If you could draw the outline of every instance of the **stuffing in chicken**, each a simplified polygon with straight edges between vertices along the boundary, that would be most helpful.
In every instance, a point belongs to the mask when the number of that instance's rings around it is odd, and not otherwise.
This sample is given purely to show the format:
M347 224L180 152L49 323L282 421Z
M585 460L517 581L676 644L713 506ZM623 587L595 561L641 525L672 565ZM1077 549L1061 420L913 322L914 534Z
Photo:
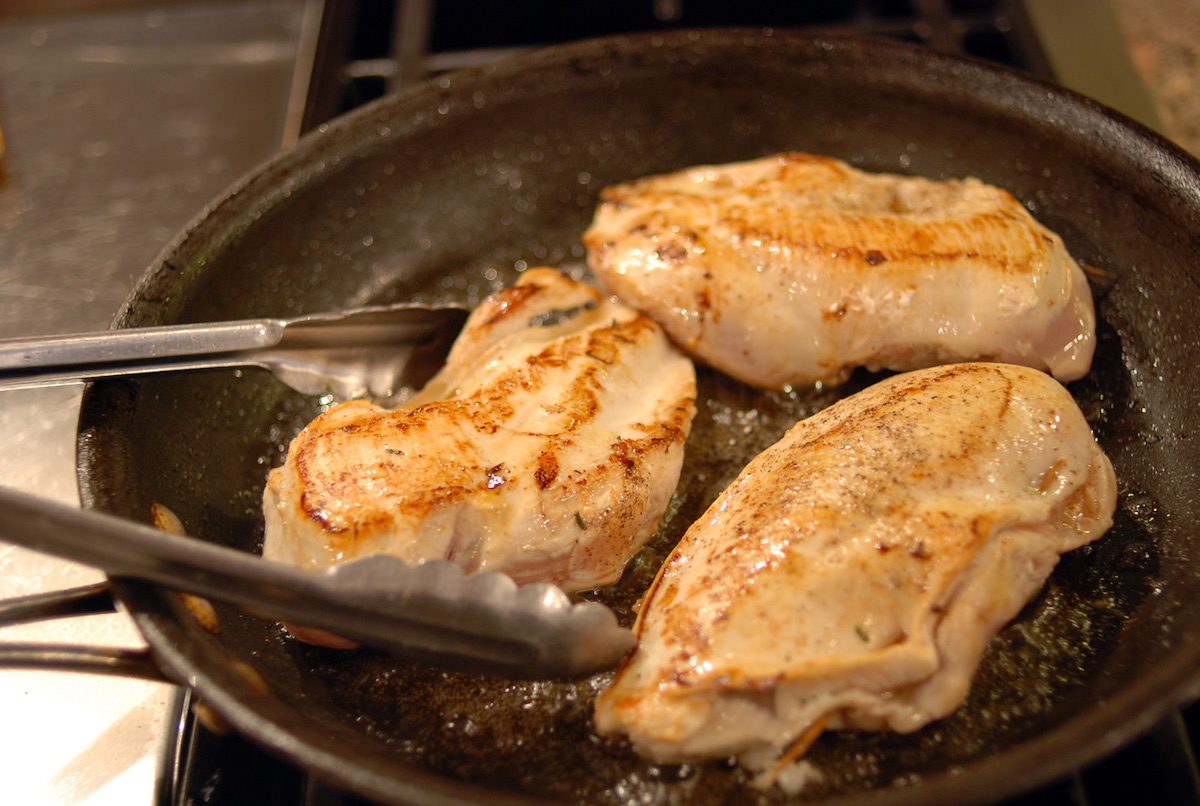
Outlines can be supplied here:
M321 414L292 441L283 466L271 471L264 498L266 528L264 557L316 569L372 553L388 553L410 562L446 558L470 570L504 571L520 583L546 580L569 590L591 589L615 581L630 558L655 530L676 485L695 408L694 366L650 319L553 269L531 269L512 287L493 295L471 314L442 371L401 410L384 410L367 401L351 401Z
M663 763L739 756L750 768L779 769L826 729L913 731L954 711L963 700L987 642L1040 588L1062 554L1089 542L1108 530L1115 507L1115 475L1072 397L1059 383L1040 371L1007 364L969 363L916 371L889 378L796 425L775 445L754 459L680 540L643 602L636 628L640 644L596 702L595 723L603 734L626 734L641 754Z
M1009 192L972 179L944 181L861 172L836 159L792 153L722 166L705 166L608 187L585 238L591 268L606 289L653 318L692 356L760 389L842 380L855 368L906 370L956 361L991 360L1044 368L1065 382L1087 374L1094 349L1095 315L1087 279L1058 236L1039 223Z

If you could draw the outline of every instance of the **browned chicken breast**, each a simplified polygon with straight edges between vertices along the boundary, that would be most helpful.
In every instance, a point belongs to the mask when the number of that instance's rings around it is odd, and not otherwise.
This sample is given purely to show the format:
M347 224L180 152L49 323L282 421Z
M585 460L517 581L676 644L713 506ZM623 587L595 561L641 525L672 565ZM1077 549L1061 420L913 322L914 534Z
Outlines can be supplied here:
M747 766L775 772L825 729L913 731L956 710L967 692L986 643L1040 588L1062 554L1094 540L1108 530L1115 507L1115 474L1074 401L1060 384L1041 371L1005 364L969 363L922 370L892 377L796 425L781 441L754 459L681 539L644 600L636 628L640 644L596 703L595 722L603 734L626 734L642 755L673 763L739 755Z
M552 269L530 269L515 286L493 295L472 313L443 370L401 410L385 410L363 400L344 403L315 418L291 443L283 466L271 471L264 498L266 557L316 569L372 553L389 553L412 563L435 558L452 560L467 569L504 571L519 583L548 580L568 590L589 589L616 581L630 558L655 530L678 481L686 438L694 415L695 379L693 364L673 346L655 322Z
M995 360L1046 369L1065 382L1087 373L1094 349L1094 310L1086 278L1057 235L1038 223L1010 193L974 179L948 181L861 172L836 159L801 154L785 154L743 163L701 167L608 187L585 238L590 266L604 287L660 323L676 342L696 358L761 389L843 380L854 367L903 370L964 360Z

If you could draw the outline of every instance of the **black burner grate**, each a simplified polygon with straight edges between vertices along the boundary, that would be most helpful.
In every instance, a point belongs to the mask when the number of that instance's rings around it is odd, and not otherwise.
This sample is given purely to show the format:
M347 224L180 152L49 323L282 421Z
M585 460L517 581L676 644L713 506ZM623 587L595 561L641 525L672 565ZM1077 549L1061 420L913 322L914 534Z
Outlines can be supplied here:
M486 63L525 49L605 35L686 28L729 27L805 27L823 31L883 36L925 45L938 50L992 60L1052 79L1054 75L1021 3L1010 0L739 0L512 0L485 4L472 0L349 0L325 4L314 72L302 125L304 131L399 87L448 70Z

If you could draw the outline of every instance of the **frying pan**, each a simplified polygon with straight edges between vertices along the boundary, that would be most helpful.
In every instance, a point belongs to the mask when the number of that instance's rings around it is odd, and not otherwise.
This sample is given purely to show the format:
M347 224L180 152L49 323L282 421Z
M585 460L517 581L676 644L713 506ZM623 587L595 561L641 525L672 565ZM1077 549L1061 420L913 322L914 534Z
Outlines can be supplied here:
M994 800L1058 777L1117 748L1197 693L1200 619L1196 440L1200 385L1188 382L1200 356L1196 257L1200 252L1200 169L1196 161L1144 128L1082 97L1004 69L894 42L780 31L721 30L612 38L553 48L492 67L445 76L334 121L254 172L202 213L149 268L115 319L123 327L303 313L404 300L473 302L529 265L548 264L586 275L580 238L603 186L646 174L794 149L832 155L864 168L941 178L972 175L1010 189L1090 267L1101 325L1093 373L1070 387L1116 467L1121 489L1116 525L1102 541L1065 557L1042 593L991 644L967 702L958 713L911 736L841 733L824 736L809 756L826 774L798 800L846 804L970 803ZM370 651L339 652L298 644L272 623L218 605L221 633L206 632L172 593L149 584L114 579L114 589L163 665L238 730L333 783L383 801L414 804L566 802L740 803L788 801L780 791L756 792L732 763L656 767L640 760L627 745L594 736L589 709L606 676L563 682L517 683L404 664ZM324 404L293 393L264 373L218 371L96 382L85 394L77 439L84 505L145 522L155 502L172 508L193 535L254 551L261 540L260 498L265 478L296 430ZM623 620L674 540L747 460L797 419L874 380L860 373L843 388L759 393L701 368L698 417L679 489L661 531L617 585L592 595L612 605Z

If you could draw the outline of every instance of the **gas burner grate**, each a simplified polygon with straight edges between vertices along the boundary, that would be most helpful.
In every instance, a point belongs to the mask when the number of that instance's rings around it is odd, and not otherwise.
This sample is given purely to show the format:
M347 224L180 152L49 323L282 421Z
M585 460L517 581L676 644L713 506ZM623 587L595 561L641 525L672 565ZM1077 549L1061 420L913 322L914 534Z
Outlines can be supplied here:
M473 0L350 0L324 4L315 54L315 66L300 127L302 133L338 115L406 85L449 70L488 63L527 49L612 34L710 27L803 27L830 33L853 33L886 37L925 45L940 51L986 59L1052 79L1053 73L1022 4L1014 0L744 0L733 3L719 0L511 0L501 3L480 3Z

